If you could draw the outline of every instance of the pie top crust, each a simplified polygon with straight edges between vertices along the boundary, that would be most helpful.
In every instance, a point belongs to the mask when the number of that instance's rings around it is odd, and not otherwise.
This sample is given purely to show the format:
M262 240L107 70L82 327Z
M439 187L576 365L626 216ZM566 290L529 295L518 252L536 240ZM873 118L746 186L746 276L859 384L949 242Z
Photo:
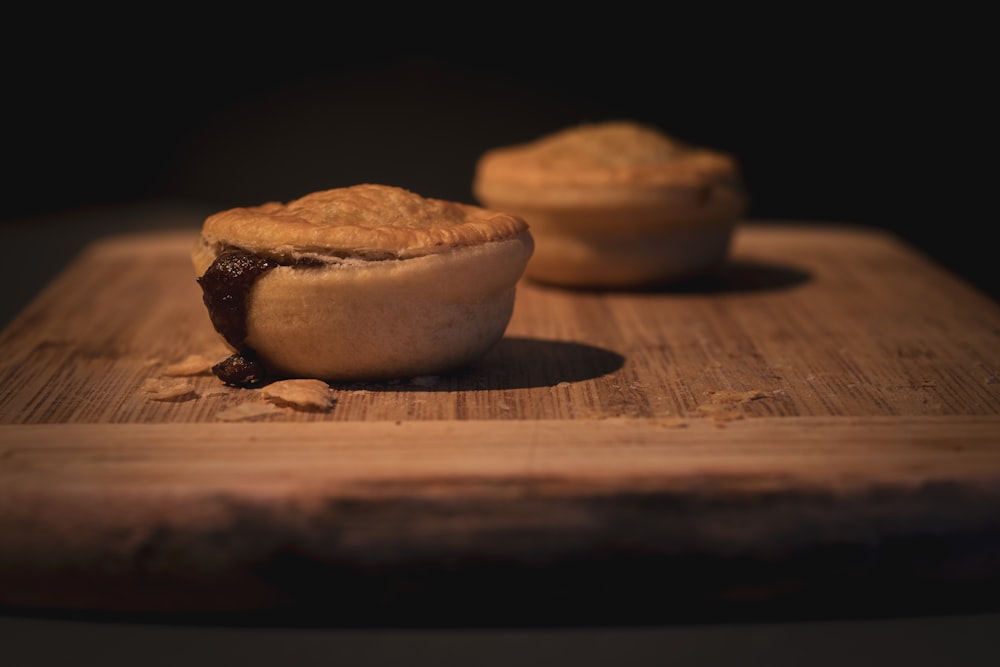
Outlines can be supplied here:
M736 160L729 154L679 141L655 128L633 121L610 121L571 127L526 143L495 148L485 152L478 161L475 188L483 191L500 184L528 188L579 186L656 188L700 187L721 180L739 180Z
M315 192L287 203L271 202L257 206L228 209L208 217L202 226L201 243L218 249L234 247L265 256L280 258L295 258L307 256L371 259L402 259L444 252L457 248L516 238L528 229L527 223L519 217L461 203L423 197L398 187L373 184L362 184Z

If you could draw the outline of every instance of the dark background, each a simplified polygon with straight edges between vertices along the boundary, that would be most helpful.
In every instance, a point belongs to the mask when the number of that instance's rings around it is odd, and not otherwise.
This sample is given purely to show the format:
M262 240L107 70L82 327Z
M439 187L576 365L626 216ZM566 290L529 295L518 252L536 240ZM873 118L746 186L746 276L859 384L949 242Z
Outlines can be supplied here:
M681 138L732 152L740 158L752 199L751 218L872 225L898 234L951 270L1000 298L994 262L995 76L993 22L956 4L895 12L814 3L773 13L712 3L699 10L667 3L636 8L623 4L571 5L543 19L544 6L503 5L456 6L446 15L379 4L366 11L333 4L316 11L240 9L224 16L163 4L102 14L92 9L5 7L0 62L4 74L0 230L4 317L16 310L85 239L108 231L154 224L199 224L197 216L232 206L291 199L311 191L368 181L404 186L423 195L470 201L472 170L480 152L496 145L519 142L583 121L625 117L650 122ZM651 637L626 634L576 648L575 663L596 664L611 652L625 664L661 664L666 651L690 664L838 664L847 650L863 664L884 664L901 655L912 664L986 664L971 655L995 652L994 616L969 629L969 619L933 619L919 626L846 624L851 628L804 625L737 628L669 628ZM121 628L83 627L61 647L52 643L52 627L45 625L14 646L35 657L40 648L68 654L81 646L132 655L146 636L112 634ZM365 634L379 651L427 660L432 649L480 657L482 647L440 638L407 637L402 647ZM561 639L539 634L498 640L501 650L546 658L570 650ZM239 654L244 661L304 649L300 634L257 655ZM363 652L355 637L337 635L323 650ZM202 633L192 647L176 648L211 656L223 651Z
M538 7L486 7L436 15L378 5L369 10L296 13L290 10L213 16L162 10L138 16L85 13L9 17L3 55L5 108L2 226L41 224L74 216L90 222L108 209L149 202L179 202L199 212L294 198L312 191L369 181L397 185L427 196L470 201L472 172L477 156L494 145L521 142L578 122L617 118L647 121L685 140L729 151L740 158L751 197L750 218L863 224L888 229L994 296L1000 295L994 263L993 210L986 207L995 164L990 101L995 83L986 18L968 14L847 12L815 4L804 14L651 5L641 10L621 4L542 19Z

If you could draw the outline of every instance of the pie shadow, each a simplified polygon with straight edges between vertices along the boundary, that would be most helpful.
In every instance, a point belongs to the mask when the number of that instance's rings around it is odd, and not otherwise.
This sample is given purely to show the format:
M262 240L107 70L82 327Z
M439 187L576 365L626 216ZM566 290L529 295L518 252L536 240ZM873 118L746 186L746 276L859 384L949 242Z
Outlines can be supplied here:
M625 358L616 352L583 343L508 336L503 338L475 363L459 370L439 375L375 383L363 383L363 388L372 391L472 391L518 389L554 386L561 383L570 383L593 379L615 372L623 366ZM360 386L356 382L352 387Z
M662 287L655 291L672 294L682 293L699 294L736 293L761 292L783 290L799 286L812 280L812 273L790 265L781 265L757 261L740 259L730 261L717 271Z
M607 349L579 342L548 340L524 337L504 337L478 363L466 370L463 376L479 385L486 384L489 389L513 389L552 386L565 382L570 383L594 379L616 372L624 365L625 359L622 355Z
M711 272L663 284L654 284L643 287L613 288L570 288L539 285L551 289L563 289L576 293L590 293L646 295L703 295L776 291L794 288L813 280L812 274L806 270L789 265L783 265L751 260L740 259L731 261Z

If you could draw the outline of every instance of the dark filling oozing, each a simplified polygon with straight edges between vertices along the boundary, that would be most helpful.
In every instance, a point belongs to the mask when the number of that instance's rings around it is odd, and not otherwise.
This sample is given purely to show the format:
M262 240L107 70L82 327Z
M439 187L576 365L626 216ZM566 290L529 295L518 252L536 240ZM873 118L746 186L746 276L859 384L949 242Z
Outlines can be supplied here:
M258 387L267 381L268 374L264 366L248 348L241 352L232 355L212 367L213 373L226 384L246 388Z
M221 253L203 275L196 280L203 290L203 300L214 327L237 352L213 367L212 371L220 380L229 385L248 388L263 385L267 380L267 372L254 353L246 344L247 301L251 289L258 278L278 266L278 262L244 251L232 250Z

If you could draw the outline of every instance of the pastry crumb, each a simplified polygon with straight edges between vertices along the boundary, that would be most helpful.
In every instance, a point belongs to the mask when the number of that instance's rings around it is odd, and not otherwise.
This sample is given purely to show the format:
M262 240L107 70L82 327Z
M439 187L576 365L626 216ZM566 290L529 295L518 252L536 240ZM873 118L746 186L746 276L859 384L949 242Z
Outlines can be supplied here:
M744 404L754 400L765 398L769 395L761 390L738 391L714 390L705 393L710 397L711 402L716 403L729 403Z
M211 368L216 362L208 357L198 354L190 354L182 360L168 365L163 370L163 374L171 377L182 376L203 375L211 372Z
M653 424L661 428L672 429L683 429L689 426L688 422L682 419L674 418L665 419L661 418L652 421Z
M151 400L171 400L195 394L195 388L191 383L184 380L174 379L167 380L159 378L147 378L142 385L141 390Z
M263 387L261 391L264 397L276 404L300 409L329 410L333 405L335 401L329 385L321 380L309 379L293 379L273 382Z
M768 398L769 394L760 390L739 391L719 390L705 392L710 399L696 407L697 411L703 415L719 421L728 421L742 419L746 416L739 408L759 399Z
M273 414L280 411L278 407L270 403L258 402L246 402L222 411L216 414L216 418L223 421L238 421L245 420L267 415Z

